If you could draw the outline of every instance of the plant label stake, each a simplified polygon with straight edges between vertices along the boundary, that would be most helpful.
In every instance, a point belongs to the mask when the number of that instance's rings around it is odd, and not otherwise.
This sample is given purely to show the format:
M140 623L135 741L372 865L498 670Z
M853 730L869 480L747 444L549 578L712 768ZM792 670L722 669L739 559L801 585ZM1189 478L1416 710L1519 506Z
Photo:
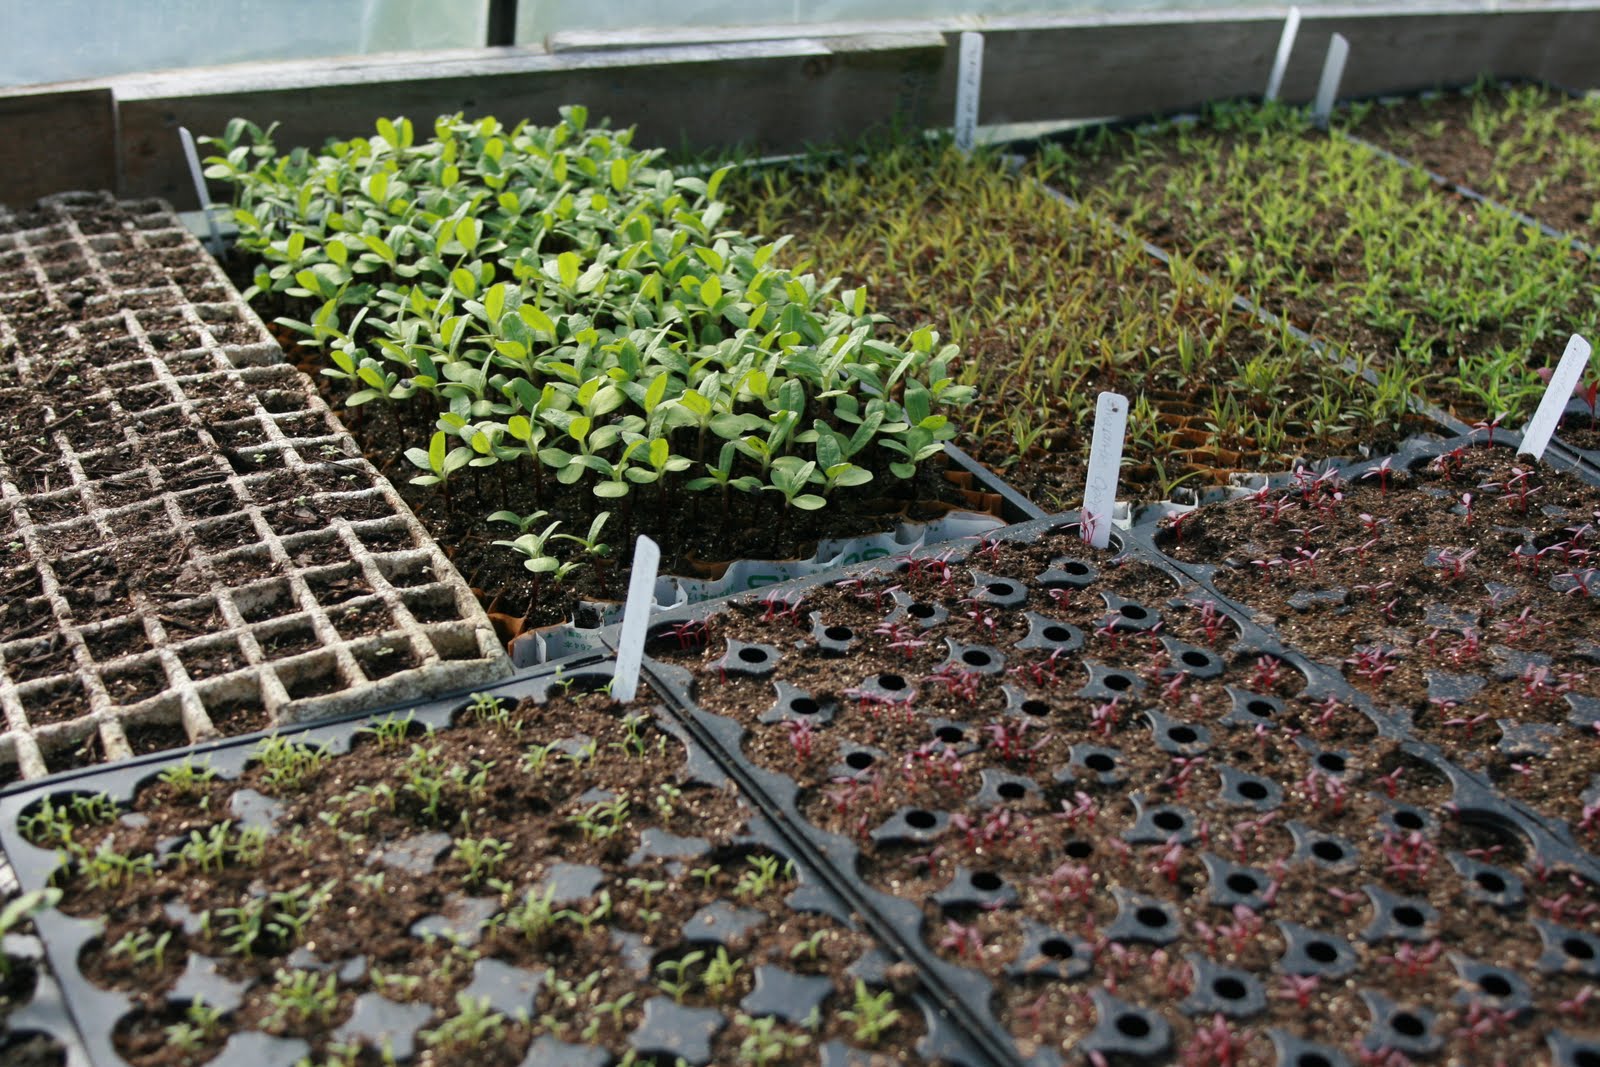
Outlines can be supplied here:
M1537 460L1541 458L1590 359L1592 346L1579 335L1573 334L1537 408L1524 431L1518 454L1529 453Z
M1098 400L1080 524L1080 536L1093 547L1103 549L1108 547L1128 413L1128 402L1125 396L1111 392L1100 392Z
M975 143L982 75L984 40L983 34L975 32L963 32L960 36L954 130L955 146L964 153L970 153Z
M214 215L214 208L208 192L196 148L195 140L187 127L180 126L178 131L187 162L209 232L208 247L213 255L220 255L223 250L223 243Z
M1341 34L1335 33L1330 40L1313 109L1313 120L1320 126L1326 126L1335 102L1350 48L1348 40Z
M640 536L637 541L619 641L616 665L610 695L619 702L626 703L636 696L639 670L641 664L660 558L660 547L648 537Z
M1268 102L1275 101L1278 97L1287 66L1296 38L1301 19L1299 7L1290 7L1279 41L1276 54L1264 95L1264 100Z

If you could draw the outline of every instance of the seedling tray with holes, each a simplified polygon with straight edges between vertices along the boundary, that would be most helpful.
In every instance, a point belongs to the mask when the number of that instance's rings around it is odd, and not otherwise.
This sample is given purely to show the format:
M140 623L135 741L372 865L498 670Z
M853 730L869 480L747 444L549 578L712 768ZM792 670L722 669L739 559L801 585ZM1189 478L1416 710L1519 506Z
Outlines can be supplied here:
M717 764L648 693L627 709L603 695L611 664L597 656L509 681L468 699L434 701L403 713L311 727L264 742L228 741L45 782L0 800L1 841L28 889L55 878L65 897L36 920L95 1067L153 1062L179 1044L206 1062L233 1067L280 1065L360 1047L409 1063L423 1054L491 1065L609 1064L632 1051L643 1062L731 1063L763 1051L767 1063L849 1064L874 1054L895 1063L966 1062L963 1043L917 982L902 974L815 872L730 784Z
M76 195L47 201L34 213L5 217L0 235L0 535L8 544L0 619L0 782L317 716L370 708L502 677L511 667L475 599L393 489L362 459L351 441L231 288L220 270L164 204Z
M860 906L882 913L928 980L960 990L973 1027L1003 1047L1003 1062L1058 1063L1095 1051L1115 1062L1159 1062L1175 1050L1288 1064L1353 1063L1387 1048L1411 1057L1555 1056L1562 1064L1596 1051L1585 987L1593 979L1595 868L1533 815L1449 760L1330 668L1296 653L1132 530L1119 553L1090 552L1070 528L1044 522L1015 527L980 546L813 579L711 612L685 612L653 626L651 670L689 710L691 727L739 764L833 864L859 879ZM1534 899L1567 894L1552 910Z
M62 992L45 959L44 947L28 923L22 923L0 938L0 952L7 960L0 977L0 1061L11 1067L87 1067L85 1055L62 998ZM12 899L12 894L0 893L0 910Z

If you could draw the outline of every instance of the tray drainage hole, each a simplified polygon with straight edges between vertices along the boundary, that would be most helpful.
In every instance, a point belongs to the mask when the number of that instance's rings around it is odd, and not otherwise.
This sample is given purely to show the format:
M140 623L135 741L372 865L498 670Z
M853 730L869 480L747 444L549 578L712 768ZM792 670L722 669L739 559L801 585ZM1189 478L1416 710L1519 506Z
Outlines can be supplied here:
M1416 908L1408 905L1403 905L1394 909L1393 916L1399 924L1409 927L1422 927L1425 922L1422 912Z
M1318 755L1315 760L1318 766L1332 773L1343 773L1346 768L1346 761L1344 757L1338 754L1325 752Z
M820 707L815 699L808 697L796 697L789 703L789 710L797 715L808 716L818 714Z
M1080 840L1072 840L1065 845L1064 851L1068 857L1075 859L1083 859L1089 857L1093 852L1093 846L1091 842Z
M824 631L824 635L827 639L832 641L843 642L851 640L854 636L853 631L848 627L840 625L828 626Z
M1259 781L1247 780L1239 784L1238 789L1239 794L1247 799L1257 801L1265 799L1268 795L1268 789Z
M1246 710L1258 717L1266 718L1270 717L1274 714L1276 709L1271 703L1261 700L1251 700L1246 705Z
M1255 877L1247 873L1237 872L1226 877L1225 884L1228 889L1238 894L1247 895L1257 892L1260 887Z
M875 758L871 753L857 751L849 754L845 759L845 763L852 768L858 770L863 770L873 765Z
M1061 569L1066 573L1076 576L1082 576L1090 572L1087 564L1079 561L1068 561L1062 564Z
M1499 875L1493 872L1481 871L1475 874L1474 879L1479 886L1492 893L1502 893L1506 888L1505 880Z
M1396 826L1406 830L1422 830L1425 826L1425 821L1415 812L1402 810L1394 812L1393 821Z
M1124 691L1130 689L1132 685L1132 679L1125 675L1112 673L1105 676L1104 683L1107 688L1118 691Z
M979 667L989 665L992 661L992 657L986 652L976 649L971 649L964 652L962 656L963 662L971 666Z
M1333 841L1318 841L1312 845L1311 852L1320 860L1331 863L1341 862L1345 857L1345 851L1343 847Z
M911 604L907 609L907 613L914 618L925 619L933 617L935 613L935 608L931 605L919 602Z
M1188 726L1177 726L1170 728L1167 732L1168 738L1178 744L1191 744L1197 740L1198 736L1195 730Z
M988 592L1001 597L1005 597L1013 595L1016 591L1016 587L1008 582L995 582L990 584L986 587Z
M1093 753L1086 757L1084 761L1086 767L1091 770L1103 774L1115 770L1116 762L1114 758L1104 753Z
M1179 813L1172 811L1162 811L1156 813L1152 818L1153 824L1159 829L1166 831L1177 831L1185 828L1186 820Z
M906 823L914 829L925 830L933 828L937 823L937 818L932 812L921 810L914 810L906 814Z
M745 648L740 650L738 656L741 661L753 664L757 664L766 662L768 655L765 650L757 648Z
M1337 961L1339 954L1337 948L1330 942L1322 940L1313 940L1306 945L1305 952L1310 959L1321 964L1331 964Z
M1061 938L1048 938L1040 944L1040 951L1046 956L1053 959L1071 959L1074 955L1074 949L1070 942Z
M1166 913L1159 908L1152 906L1139 907L1135 914L1135 919L1141 925L1153 929L1159 929L1167 926L1169 921Z
M1331 1061L1320 1053L1312 1052L1305 1052L1296 1057L1293 1067L1332 1067Z
M935 731L935 737L939 740L948 744L956 744L965 740L965 734L963 730L954 726L944 726Z
M1578 1067L1600 1067L1600 1051L1588 1047L1577 1050L1573 1058L1573 1063Z
M1051 625L1044 628L1043 635L1047 640L1054 642L1064 642L1070 639L1072 633L1063 626L1055 625Z
M1574 959L1585 960L1593 959L1595 953L1593 947L1587 942L1577 938L1567 938L1562 943L1562 949L1570 957Z
M1115 1023L1116 1030L1125 1037L1140 1039L1148 1036L1151 1030L1149 1022L1140 1015L1128 1013L1117 1016Z
M1138 605L1124 605L1118 612L1125 618L1137 621L1143 620L1147 618L1149 613L1146 609Z
M1224 999L1234 1001L1243 999L1247 994L1247 989L1239 979L1231 976L1224 976L1215 980L1212 984L1212 990L1218 996Z
M1202 667L1210 664L1210 658L1203 653L1196 650L1191 650L1183 653L1181 659L1185 665L1195 667Z
M1000 876L992 872L985 871L973 874L971 882L975 889L985 892L995 892L1001 889L1004 883Z
M1050 707L1046 702L1035 699L1024 700L1021 706L1021 710L1027 715L1035 717L1043 717L1048 715L1050 711Z
M1022 784L1014 782L1001 783L997 791L1002 798L1012 800L1022 799L1026 794L1026 789Z
M1409 1012L1399 1012L1392 1017L1391 1024L1392 1029L1406 1037L1422 1037L1426 1032L1426 1026L1419 1017Z
M1483 975L1478 979L1477 983L1482 990L1492 996L1499 997L1508 996L1512 991L1512 985L1503 975L1491 972Z
M885 673L879 675L877 680L880 687L886 690L897 691L905 688L905 681L902 676L892 673Z

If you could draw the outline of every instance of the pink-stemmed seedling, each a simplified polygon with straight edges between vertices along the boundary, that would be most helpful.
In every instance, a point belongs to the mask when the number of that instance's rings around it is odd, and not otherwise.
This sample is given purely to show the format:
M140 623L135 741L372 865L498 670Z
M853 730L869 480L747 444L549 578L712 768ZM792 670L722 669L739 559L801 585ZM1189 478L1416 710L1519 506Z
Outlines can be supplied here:
M1235 1067L1242 1062L1247 1053L1247 1046L1255 1037L1250 1030L1235 1032L1221 1013L1215 1013L1210 1024L1196 1026L1183 1053L1182 1062L1183 1067Z
M1409 942L1402 943L1392 955L1377 956L1377 962L1392 966L1401 979L1415 979L1426 973L1429 968L1441 956L1443 949L1443 943L1435 939L1425 947L1419 950Z
M1075 791L1073 802L1063 799L1060 803L1060 810L1055 817L1066 822L1069 828L1075 830L1080 820L1087 826L1094 826L1097 816L1097 804L1093 797L1081 791Z
M1337 887L1325 887L1325 891L1339 903L1341 914L1350 915L1363 901L1363 896L1360 892L1352 890L1344 890Z
M708 622L704 620L689 620L670 627L669 632L677 642L680 650L685 650L695 647L704 645L708 640L710 629Z
M1491 420L1480 421L1474 424L1472 428L1476 431L1485 431L1487 435L1487 442L1491 447L1494 442L1494 433L1501 425L1508 413L1500 413Z
M1377 777L1377 782L1382 785L1388 798L1392 799L1396 797L1399 781L1404 772L1404 767L1395 767L1389 774Z
M1108 702L1094 707L1090 712L1092 728L1104 737L1109 737L1119 724L1122 714L1119 695Z
M1282 679L1282 662L1269 654L1258 657L1253 666L1249 681L1250 688L1265 691L1274 688Z
M1320 976L1314 975L1281 975L1279 988L1272 993L1275 999L1293 1001L1301 1011L1309 1010L1311 1000L1320 989Z
M787 731L790 744L797 758L803 762L810 758L814 747L815 733L811 719L786 720L784 724Z
M1378 477L1380 482L1380 495L1386 497L1389 486L1389 480L1393 472L1391 468L1392 458L1386 456L1378 466L1371 468L1361 476L1363 480L1373 477Z
M1463 728L1466 740L1472 739L1477 728L1492 720L1492 715L1488 713L1484 713L1471 717L1457 717L1445 720L1442 724L1445 728ZM1441 702L1450 707L1455 707L1454 702L1445 701Z
M1176 837L1170 838L1162 854L1152 866L1151 871L1174 885L1178 882L1183 863L1184 847Z
M965 925L953 920L947 920L947 929L945 937L941 939L938 945L939 949L953 952L961 959L980 960L985 950L984 940L981 930L975 925Z

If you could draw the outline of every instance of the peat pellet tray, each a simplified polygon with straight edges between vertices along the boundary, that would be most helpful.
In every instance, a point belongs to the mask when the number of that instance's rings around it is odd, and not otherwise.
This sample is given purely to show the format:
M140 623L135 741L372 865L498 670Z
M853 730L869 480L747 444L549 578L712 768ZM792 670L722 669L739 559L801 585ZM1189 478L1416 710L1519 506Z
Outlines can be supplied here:
M30 213L0 215L0 541L8 547L0 571L0 783L94 762L467 687L507 675L511 667L477 601L389 484L373 470L201 246L164 203L75 194L46 200Z

